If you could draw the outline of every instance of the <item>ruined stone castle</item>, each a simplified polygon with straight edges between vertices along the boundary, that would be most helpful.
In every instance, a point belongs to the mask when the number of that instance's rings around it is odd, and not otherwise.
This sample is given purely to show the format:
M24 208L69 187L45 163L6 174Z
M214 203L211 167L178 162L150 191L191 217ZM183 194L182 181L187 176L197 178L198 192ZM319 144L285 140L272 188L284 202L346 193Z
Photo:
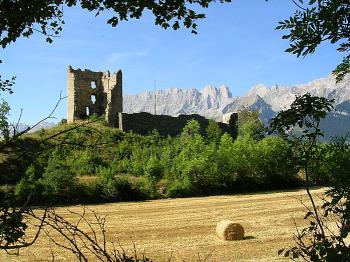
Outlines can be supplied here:
M110 126L115 127L117 125L116 121L118 117L118 113L122 112L122 70L112 74L109 71L105 72L95 72L88 70L83 71L79 69L75 70L70 66L68 68L68 84L67 88L68 98L68 113L67 122L71 123L77 120L85 119L94 114L99 116L104 115L106 120Z
M208 125L209 120L199 115L182 115L175 117L164 115L155 115L145 112L129 114L123 113L122 84L122 70L112 74L109 71L105 72L95 72L85 69L84 71L80 69L74 70L70 65L68 68L68 81L67 85L68 101L68 113L67 122L72 123L76 121L83 120L94 114L98 116L105 116L105 119L110 126L118 128L125 132L131 131L135 133L143 134L147 134L155 129L162 135L169 135L174 136L180 134L183 128L190 119L194 119L198 121L201 127L202 134ZM220 122L218 124L222 131L227 133L234 137L237 135L237 114L233 113L230 117L227 124Z

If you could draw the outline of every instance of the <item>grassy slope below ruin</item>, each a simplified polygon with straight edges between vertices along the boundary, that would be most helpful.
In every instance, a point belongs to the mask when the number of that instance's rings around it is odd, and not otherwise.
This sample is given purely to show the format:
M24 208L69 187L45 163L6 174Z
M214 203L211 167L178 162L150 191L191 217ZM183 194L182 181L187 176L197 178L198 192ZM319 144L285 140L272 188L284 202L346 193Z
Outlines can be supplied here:
M299 170L293 161L293 150L282 138L272 136L258 139L248 135L234 140L227 134L221 134L219 129L214 124L209 127L205 135L200 135L198 123L190 121L184 129L183 133L177 137L161 137L156 131L146 136L129 133L123 133L118 130L94 123L57 136L54 135L74 125L61 125L46 131L34 133L28 136L40 140L54 136L44 154L28 162L34 166L28 171L25 166L18 173L34 174L29 178L37 178L37 181L31 181L24 177L18 195L24 197L29 187L37 182L36 199L41 203L49 200L56 204L94 203L152 199L170 197L185 197L256 191L272 190L286 188L294 188L300 184L297 174Z

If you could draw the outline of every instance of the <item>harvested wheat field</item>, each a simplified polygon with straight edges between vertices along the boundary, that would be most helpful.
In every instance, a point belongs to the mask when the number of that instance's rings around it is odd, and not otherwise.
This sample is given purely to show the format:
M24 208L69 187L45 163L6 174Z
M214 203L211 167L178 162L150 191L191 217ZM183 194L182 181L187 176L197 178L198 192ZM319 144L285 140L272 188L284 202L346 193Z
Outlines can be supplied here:
M303 218L305 211L300 202L300 197L307 203L307 197L304 190L285 192L222 196L159 200L142 202L122 203L88 206L100 214L107 216L107 237L109 241L119 242L127 251L132 251L134 243L138 250L155 261L182 261L275 261L284 259L277 256L278 249L293 244L292 236L295 231L294 218L298 225L303 226ZM1 253L0 261L45 261L52 260L49 242L43 234L37 243L33 246L22 251L19 257L9 256ZM216 234L215 229L218 222L225 219L231 220L240 224L244 227L245 235L244 239L239 241L223 241ZM52 247L55 254L55 261L73 261L73 257L66 251L62 251L56 247ZM66 208L58 208L57 212L61 215L66 217L70 215ZM324 188L311 191L315 194L322 194ZM69 207L70 210L81 212L81 207Z

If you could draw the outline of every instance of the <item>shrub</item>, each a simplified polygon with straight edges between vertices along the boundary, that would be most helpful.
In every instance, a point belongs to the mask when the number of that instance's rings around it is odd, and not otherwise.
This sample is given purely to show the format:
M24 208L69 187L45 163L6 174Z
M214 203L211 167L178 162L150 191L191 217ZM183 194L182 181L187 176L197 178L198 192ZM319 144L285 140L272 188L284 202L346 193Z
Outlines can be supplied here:
M207 138L209 143L219 144L221 136L222 136L222 131L219 127L218 123L212 120L209 120L208 127L207 125L206 132Z
M40 171L33 165L31 165L27 170L24 177L21 180L17 185L16 183L15 191L15 195L17 200L19 204L23 203L27 200L28 196L31 196L31 201L35 203L40 203L43 201L42 197L43 187L39 180L41 176L41 169Z
M65 203L74 200L78 192L76 190L77 180L75 174L70 170L68 166L53 158L49 161L48 165L45 170L42 177L41 182L44 188L43 191L43 196L48 198L47 199L52 202Z
M148 160L145 170L146 176L148 176L151 180L155 181L159 181L162 178L163 174L163 166L161 162L157 157L153 156L151 156Z
M96 170L99 166L103 165L103 161L99 155L95 151L89 150L85 150L83 151L79 151L76 153L74 158L69 162L71 162L70 164L76 175L78 176L95 175L96 171Z
M103 178L98 181L97 186L97 190L101 195L102 199L109 202L112 201L124 201L135 200L133 194L135 190L133 190L132 186L127 179L128 178L122 177L111 177L107 178Z
M240 111L238 114L238 136L241 137L249 136L256 140L261 140L264 136L264 127L262 122L259 117L259 112L257 111L250 111L246 109L247 110Z
M0 185L7 184L11 184L13 185L17 183L23 178L28 167L33 164L37 164L39 160L37 156L37 152L41 150L40 142L34 139L30 138L23 138L9 145L4 144L4 141L0 141L0 146L4 148L0 155Z
M217 194L295 186L294 174L297 168L293 163L293 152L282 139L275 137L268 137L257 140L252 135L244 135L235 140L228 134L222 134L216 123L210 121L206 131L206 138L200 134L200 127L197 121L192 120L187 123L181 135L177 137L162 137L156 131L146 136L129 133L125 134L115 130L102 127L99 132L95 132L93 128L83 127L62 135L62 139L68 143L56 145L51 150L52 144L48 145L49 150L33 162L32 159L23 165L15 161L10 170L16 170L20 167L17 180L21 181L16 188L16 193L21 202L29 192L37 196L36 201L46 200L42 196L51 197L51 201L63 199L72 202L77 201L86 203L102 201L121 201L160 197L165 195L171 197ZM83 184L82 179L86 176L95 177L99 178ZM25 173L30 162L34 168L31 175ZM88 147L81 148L85 144L96 144L96 148ZM44 136L50 135L49 129ZM29 140L25 142L27 146Z
M138 200L146 198L145 194L140 191L138 187L131 183L127 176L118 175L113 168L109 167L110 168L100 168L99 173L99 177L97 181L96 189L97 193L101 196L102 200L110 202L113 201L125 201Z
M292 147L283 139L279 137L266 137L258 142L255 146L254 149L256 155L254 160L256 164L256 176L259 181L263 184L266 189L284 188L288 187L297 186L300 184L297 178L297 174L300 169L295 164Z
M188 178L186 178L182 180L175 180L171 182L167 188L166 195L168 197L174 198L175 197L186 197L193 196L193 188L191 182Z
M157 198L161 196L156 187L155 181L152 179L148 177L144 176L139 176L141 177L137 177L136 182L136 187L139 192L144 196L147 198L151 198L152 199Z

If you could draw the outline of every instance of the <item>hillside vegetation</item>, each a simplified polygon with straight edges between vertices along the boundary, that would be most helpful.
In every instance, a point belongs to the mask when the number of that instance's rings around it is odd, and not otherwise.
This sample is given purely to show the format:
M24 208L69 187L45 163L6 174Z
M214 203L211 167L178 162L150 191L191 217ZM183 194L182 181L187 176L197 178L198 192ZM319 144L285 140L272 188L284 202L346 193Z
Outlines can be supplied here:
M146 136L122 132L117 129L107 127L97 119L86 125L77 124L73 125L61 124L51 129L39 131L29 135L17 142L16 147L3 153L0 168L2 185L1 189L8 195L11 191L21 203L30 192L36 204L46 203L56 204L89 203L139 200L149 199L235 193L242 192L296 187L301 184L300 169L295 165L293 148L282 138L275 136L265 136L260 122L253 113L245 113L241 119L239 137L235 140L227 134L222 134L216 123L211 121L204 136L199 133L199 123L190 120L179 137L162 137L156 131ZM317 182L323 183L326 178L318 176Z

